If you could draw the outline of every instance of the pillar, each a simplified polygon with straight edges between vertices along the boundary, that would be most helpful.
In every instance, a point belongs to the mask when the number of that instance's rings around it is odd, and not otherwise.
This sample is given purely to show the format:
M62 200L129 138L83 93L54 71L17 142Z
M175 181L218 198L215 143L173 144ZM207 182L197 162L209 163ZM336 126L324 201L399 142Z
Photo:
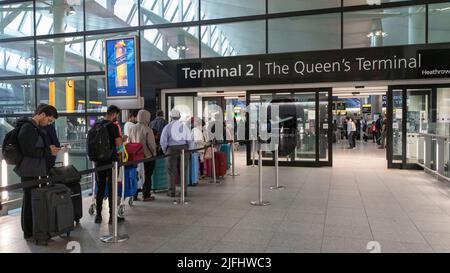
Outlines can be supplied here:
M371 104L371 111L372 119L373 119L375 114L382 114L382 96L380 95L372 95L370 96Z
M53 46L53 59L54 63L53 66L55 73L62 73L66 72L65 67L65 38L55 38ZM58 111L66 111L66 84L65 79L61 78L54 78L54 89L55 93L54 98L54 105ZM53 23L54 33L64 33L64 28L65 6L64 0L53 0ZM67 139L67 118L63 117L59 117L55 123L58 136L61 139Z
M371 31L372 35L370 38L370 46L373 47L378 47L383 46L383 37L382 32L383 34L382 19L380 18L375 18L373 19L372 20L372 24Z

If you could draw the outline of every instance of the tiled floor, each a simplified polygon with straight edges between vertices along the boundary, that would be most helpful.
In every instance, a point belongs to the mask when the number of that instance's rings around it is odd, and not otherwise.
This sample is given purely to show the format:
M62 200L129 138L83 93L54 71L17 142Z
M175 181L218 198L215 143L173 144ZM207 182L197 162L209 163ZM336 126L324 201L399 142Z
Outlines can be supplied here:
M421 171L395 170L386 169L384 150L379 150L371 143L358 143L358 148L353 150L344 149L345 144L336 145L334 153L334 168L280 168L280 183L286 186L286 190L272 191L267 189L274 181L274 167L265 167L263 171L264 184L263 197L272 205L265 207L254 207L248 203L258 197L258 169L244 165L244 153L239 153L238 177L226 177L223 184L209 184L203 181L196 187L189 188L189 205L174 205L171 199L162 194L157 195L156 201L149 203L138 202L134 208L127 207L127 220L119 225L119 232L130 235L130 241L112 245L102 243L98 237L110 233L107 223L97 225L93 223L93 217L85 213L81 223L72 234L70 240L79 242L82 252L294 252L369 252L366 245L371 241L380 242L381 252L450 252L450 210L449 185L438 181ZM68 252L66 239L56 238L46 247L37 246L22 239L19 214L0 218L0 252ZM90 199L85 197L85 209L90 205Z

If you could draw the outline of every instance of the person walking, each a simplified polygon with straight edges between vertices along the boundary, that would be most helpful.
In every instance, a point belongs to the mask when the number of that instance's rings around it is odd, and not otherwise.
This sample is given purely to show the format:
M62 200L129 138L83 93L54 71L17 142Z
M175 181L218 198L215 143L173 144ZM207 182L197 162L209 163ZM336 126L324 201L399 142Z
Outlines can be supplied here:
M352 122L351 118L347 117L346 119L347 131L346 129L349 146L348 149L353 149L354 146L353 141L354 141L352 127Z

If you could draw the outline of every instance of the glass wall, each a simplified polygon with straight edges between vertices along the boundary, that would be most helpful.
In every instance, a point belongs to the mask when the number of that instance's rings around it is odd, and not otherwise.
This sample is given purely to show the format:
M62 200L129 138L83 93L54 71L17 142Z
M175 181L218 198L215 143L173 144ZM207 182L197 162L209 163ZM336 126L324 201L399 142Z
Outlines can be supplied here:
M35 65L34 52L34 40L26 40L19 43L15 42L8 42L0 43L0 77L5 76L32 75L34 74Z
M34 22L33 5L33 1L14 4L15 3L10 4L0 3L0 16L1 20L0 29L0 35L1 39L15 37L34 36Z
M85 26L85 30L100 30L120 28L134 26L138 26L138 5L137 0L85 0L86 19Z
M165 0L140 0L141 25L151 25L168 23L189 22L198 20L198 10L199 0L171 0L173 1Z
M409 1L407 0L343 0L344 6L367 5L376 5L388 3L395 2Z
M82 36L73 37L39 40L37 42L37 55L39 68L37 72L39 74L46 74L69 73L84 72L84 41Z
M445 136L449 136L450 138L450 87L446 88L437 88L437 109L436 114L437 112L436 125L436 134L438 135Z
M0 115L15 114L30 114L34 111L35 107L35 94L34 90L35 86L33 79L28 79L26 80L0 80Z
M431 5L429 5L429 42L431 43L450 42L450 2L447 3Z
M289 12L294 11L312 10L317 9L336 8L341 6L341 0L317 0L313 1L309 0L284 0L281 2L278 0L269 0L269 3L268 7L269 13Z
M269 53L293 52L300 51L306 51L332 49L339 49L341 46L341 16L339 12L334 14L317 15L298 17L293 17L269 20L268 24L269 40Z
M70 5L65 3L65 1L53 0L38 0L36 3L36 34L39 35L53 34L62 33L79 32L84 30L83 9L83 1L73 1Z
M240 55L263 54L265 53L265 21L252 21L248 22L243 22L227 24L202 26L201 33L202 31L202 57L205 58L209 57L232 56Z
M417 44L425 43L425 26L426 10L425 6L415 6L411 7L397 8L390 9L364 10L353 12L344 13L344 48L374 47L400 45Z
M237 17L266 14L266 0L248 0L244 1L238 0L201 0L201 19L214 19L234 17Z
M194 59L199 58L198 35L198 27L187 27L183 28L171 28L151 29L141 32L141 60L144 61L169 60L186 59Z
M37 91L39 102L55 106L59 113L85 113L85 86L84 77L61 77L63 78L42 79L38 80L38 89Z

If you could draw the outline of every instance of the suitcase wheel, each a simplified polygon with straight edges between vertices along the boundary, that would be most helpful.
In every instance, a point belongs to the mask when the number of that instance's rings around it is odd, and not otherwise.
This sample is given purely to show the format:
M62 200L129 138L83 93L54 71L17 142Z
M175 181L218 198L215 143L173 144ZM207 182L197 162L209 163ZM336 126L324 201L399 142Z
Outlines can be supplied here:
M95 211L95 204L91 204L89 208L88 212L90 215L94 215Z
M125 207L124 205L120 205L118 211L118 215L119 217L123 217L125 213Z
M133 206L134 200L133 202L133 197L130 197L128 201L129 205L129 206L133 207L134 205Z
M80 219L75 219L75 223L77 224L80 224Z

